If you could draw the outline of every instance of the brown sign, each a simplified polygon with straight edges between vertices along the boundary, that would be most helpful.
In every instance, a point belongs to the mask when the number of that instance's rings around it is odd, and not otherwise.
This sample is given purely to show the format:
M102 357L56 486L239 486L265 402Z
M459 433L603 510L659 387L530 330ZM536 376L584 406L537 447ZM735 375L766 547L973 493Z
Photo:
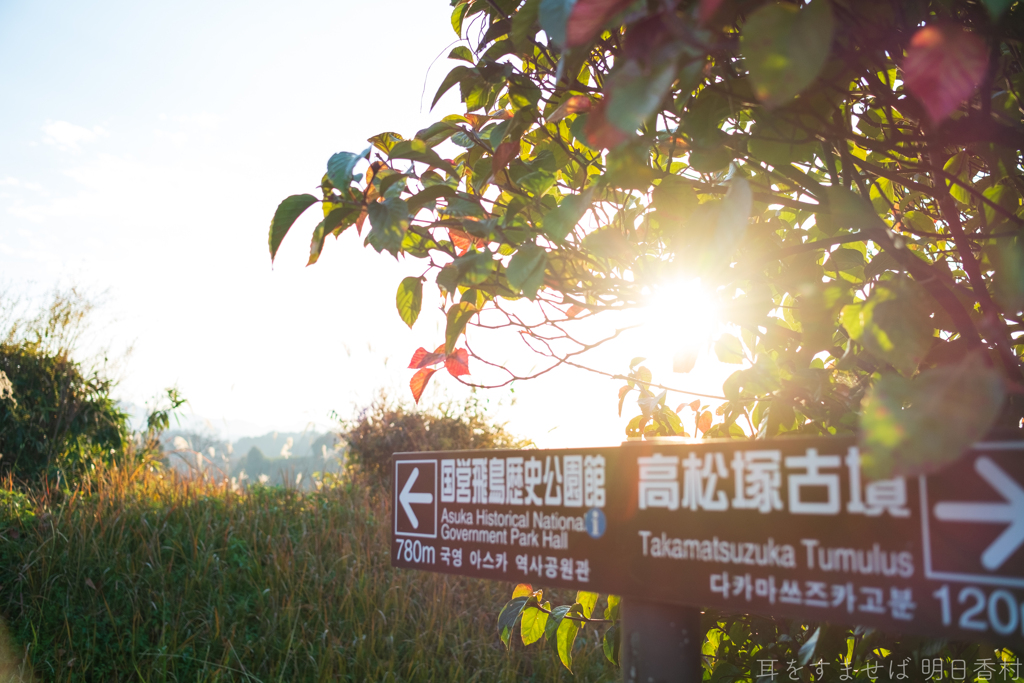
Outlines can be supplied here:
M708 441L694 444L638 442L611 449L507 451L395 454L393 566L618 594L646 600L869 626L887 631L1023 645L1024 634L1024 442L978 444L963 458L934 476L870 481L863 476L855 440L835 437L762 441Z

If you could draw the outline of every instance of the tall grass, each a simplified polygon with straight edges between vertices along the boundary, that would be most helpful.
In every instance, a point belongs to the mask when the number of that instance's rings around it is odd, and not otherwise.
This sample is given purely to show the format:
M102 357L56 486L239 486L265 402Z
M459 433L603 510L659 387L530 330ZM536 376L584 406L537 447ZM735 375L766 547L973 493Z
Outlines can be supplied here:
M180 477L174 473L132 475L112 469L58 502L43 493L28 501L7 484L0 492L0 609L13 642L8 647L39 679L57 681L572 681L552 653L536 646L506 654L495 633L496 614L510 594L510 585L390 568L389 502L381 493L342 480L313 493L257 486L238 494L226 484ZM614 680L618 673L603 660L596 634L584 637L574 661L576 680Z

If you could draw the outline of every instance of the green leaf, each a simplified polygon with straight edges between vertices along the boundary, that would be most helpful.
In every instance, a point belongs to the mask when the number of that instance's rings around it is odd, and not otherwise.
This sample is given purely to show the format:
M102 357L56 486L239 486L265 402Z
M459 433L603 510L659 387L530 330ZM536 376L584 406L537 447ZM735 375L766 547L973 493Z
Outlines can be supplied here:
M382 173L374 178L375 185L379 177L380 179L378 190L381 195L387 199L400 196L401 192L405 189L408 179L408 177L400 173L390 173L386 175Z
M328 161L327 168L327 174L334 187L344 192L349 186L353 180L353 172L356 165L361 159L367 158L373 146L366 148L363 152L356 154L345 152L340 152L332 155Z
M383 132L366 140L383 153L389 153L395 144L405 139L400 135L393 132Z
M281 242L298 217L310 206L318 201L315 196L307 194L292 195L281 202L275 212L269 231L269 246L272 262L275 257Z
M422 191L414 195L407 200L410 215L414 215L428 204L442 197L448 198L456 195L456 190L447 185L440 184L427 187Z
M565 615L570 609L570 605L562 605L552 609L545 627L545 637L551 644L556 644L557 631L559 626Z
M845 228L855 230L886 229L887 225L882 221L868 200L840 186L830 186L823 188L828 210L827 218L818 213L818 221L825 219L832 226L830 234L834 234L836 228Z
M556 642L557 651L560 659L564 666L571 672L572 658L572 649L577 635L580 629L580 622L575 619L567 618L563 618L559 624L557 629ZM581 615L581 606L577 604L571 607L567 613L567 616L577 616Z
M439 87L431 103L431 111L442 96L450 89L465 77L475 73L470 67L459 65L452 69L446 76Z
M739 364L743 363L745 359L741 342L738 338L727 333L722 335L715 343L715 352L720 362L734 364Z
M970 156L966 150L962 150L950 158L944 166L943 170L958 179L961 183L955 183L947 180L950 195L960 203L969 206L971 202L971 194L968 189L971 185Z
M578 223L590 206L591 192L587 191L581 195L575 195L564 198L559 206L545 215L541 222L541 228L546 236L554 242L562 242L575 228Z
M1012 5L1015 0L981 0L993 19L999 19L1006 10Z
M514 626L530 596L520 596L512 599L504 606L499 615L498 622L498 629L502 642L509 648Z
M458 270L460 284L471 285L481 285L496 271L497 263L489 251L481 252L471 252L457 259L453 262Z
M313 233L310 246L310 255L307 263L307 267L316 263L324 245L325 238L329 231L325 231L325 221L321 221L316 227Z
M551 42L560 47L564 46L566 41L566 28L575 0L541 0L538 12L539 23Z
M865 302L845 305L840 314L841 322L850 336L872 354L889 363L901 373L908 377L914 374L933 343L933 323L929 316L929 302L921 287L906 277L879 283Z
M604 614L604 619L611 621L615 621L619 619L619 609L621 601L620 596L608 594L607 597L607 605Z
M420 314L422 300L422 279L418 277L406 277L401 282L396 293L396 304L400 317L411 329Z
M754 86L756 96L769 107L776 107L789 101L813 82L821 71L830 52L835 22L829 2L825 0L816 0L800 10L789 4L767 4L750 15L741 31L741 49Z
M531 300L535 299L538 290L543 283L544 275L547 262L547 253L544 248L532 243L528 243L521 246L509 263L506 274L510 286L517 291L520 291Z
M428 148L432 148L448 139L454 134L460 131L459 127L453 123L445 121L439 121L417 132L415 136L416 140L422 140ZM464 51L466 48L460 46Z
M752 193L748 181L743 177L735 176L730 183L730 187L722 202L721 208L719 212L717 228L715 232L715 242L721 257L730 258L746 235L752 208Z
M472 3L470 0L461 0L457 5L451 16L451 22L453 29L458 37L462 38L462 27L464 19L469 8Z
M609 121L623 132L632 134L650 116L658 110L665 96L670 90L676 74L675 60L658 60L652 68L644 70L636 60L626 60L610 74L606 88L609 100L604 114Z
M521 629L521 637L524 645L530 645L539 640L544 635L547 622L549 617L548 613L539 609L537 605L532 604L525 608L522 614ZM550 603L545 603L543 608L550 611Z
M602 650L607 660L617 667L619 663L620 637L620 630L618 624L614 624L607 629L603 635L602 642Z
M873 385L863 402L860 443L865 471L869 477L910 476L932 472L960 457L969 446L987 433L999 415L1005 395L1005 387L1000 373L988 365L984 353L974 352L958 363L925 370L912 380L895 375L885 375Z
M983 196L999 207L1005 210L1007 214L1014 215L1019 207L1018 195L1012 187L1006 184L999 183L984 190ZM995 208L985 203L984 208L985 221L990 227L1006 219L1005 215L997 212Z
M389 156L393 159L408 159L414 161L418 161L443 170L452 175L457 175L455 168L448 162L443 159L433 150L428 147L425 141L418 139L400 141L392 149Z
M367 235L365 243L371 246L379 253L384 249L396 257L401 247L402 242L410 221L407 203L399 198L392 198L381 202L371 203L367 208L368 217L372 228Z
M751 130L751 137L747 144L750 154L777 167L785 167L792 163L807 162L812 159L818 147L817 139L806 130L781 117L773 117L763 116Z
M805 666L812 661L822 629L820 625L807 639L801 646L798 653L798 660L801 666Z
M585 591L578 591L576 597L576 603L580 605L582 615L587 619L591 618L595 606L599 597L598 593Z
M461 302L450 307L447 313L447 322L445 334L445 354L451 354L454 350L459 337L464 331L468 322L478 311L477 307L467 302Z
M519 187L535 197L540 197L546 194L554 184L556 179L555 175L542 170L529 173L519 179L518 183Z
M736 371L723 384L723 393L731 402L754 396L763 396L775 392L781 388L780 375L777 365L767 354L759 354L753 367Z
M460 45L454 48L448 55L448 59L465 61L471 64L475 64L473 53L465 46Z
M535 35L535 26L538 20L541 0L527 0L512 17L512 27L510 33L511 38L518 51L525 50Z
M670 175L663 179L659 185L652 191L652 200L659 220L679 222L687 219L700 202L689 181L678 176Z
M993 250L991 257L997 268L994 278L994 287L996 300L1006 311L1016 313L1024 310L1024 240L1018 237L1006 242L1001 241Z

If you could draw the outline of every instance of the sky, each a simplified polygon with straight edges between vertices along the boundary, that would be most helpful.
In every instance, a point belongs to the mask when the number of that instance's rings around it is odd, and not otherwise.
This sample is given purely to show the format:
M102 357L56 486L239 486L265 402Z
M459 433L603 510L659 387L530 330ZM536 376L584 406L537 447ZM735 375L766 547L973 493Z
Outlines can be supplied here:
M409 135L459 108L455 91L429 112L429 100L452 64L444 57L458 39L451 28L447 1L322 2L165 2L0 0L0 87L6 104L0 111L0 284L13 294L36 300L55 287L82 286L102 302L90 344L132 349L119 371L118 398L140 406L173 384L189 399L186 414L231 437L332 426L331 411L349 418L381 390L409 399L407 361L419 345L432 349L444 339L437 289L426 292L422 317L410 331L395 312L395 290L401 278L423 272L418 263L375 254L351 231L328 243L317 265L305 267L315 210L298 219L271 267L266 233L275 208L286 195L315 191L331 153L365 149L367 137L389 130ZM544 447L613 445L622 440L626 418L616 416L618 382L564 367L540 378L479 394L500 421ZM632 356L651 354L652 369L670 385L716 394L733 366L723 366L705 352L692 374L669 376L673 332L662 323L634 332L593 360L614 372L625 371ZM424 402L463 397L467 391L442 372L436 374ZM495 362L531 363L520 346L497 339L487 348Z

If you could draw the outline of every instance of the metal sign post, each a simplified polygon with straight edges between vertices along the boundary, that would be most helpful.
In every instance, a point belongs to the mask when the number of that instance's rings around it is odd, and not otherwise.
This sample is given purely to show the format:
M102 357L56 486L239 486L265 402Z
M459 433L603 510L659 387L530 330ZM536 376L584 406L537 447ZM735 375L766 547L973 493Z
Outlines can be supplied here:
M932 476L869 481L861 471L860 455L853 438L828 437L691 443L629 442L618 448L397 454L394 460L393 566L622 595L624 599L622 655L625 679L651 662L678 662L634 680L689 680L662 675L692 660L688 648L701 646L691 612L674 607L701 607L867 626L890 632L989 642L1021 649L1024 633L1024 442L978 444L959 460ZM647 630L636 614L655 614L687 636L660 643L661 628Z
M703 679L701 648L704 634L701 628L701 613L697 608L642 601L624 597L620 605L622 641L620 647L620 662L624 683L700 683Z

